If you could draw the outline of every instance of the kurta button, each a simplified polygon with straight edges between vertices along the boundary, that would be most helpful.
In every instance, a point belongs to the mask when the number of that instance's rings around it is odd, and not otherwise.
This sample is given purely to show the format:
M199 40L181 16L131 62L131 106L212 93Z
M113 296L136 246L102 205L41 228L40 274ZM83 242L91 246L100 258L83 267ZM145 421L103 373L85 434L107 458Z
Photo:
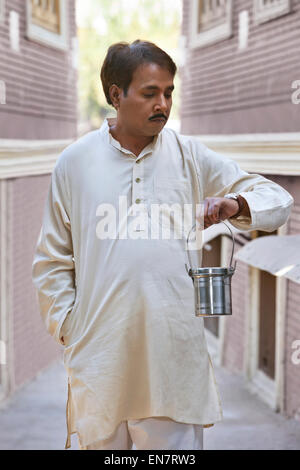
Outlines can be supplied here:
M138 204L141 202L141 199L138 198L134 201Z
M139 177L135 179L135 180L138 184L141 180Z

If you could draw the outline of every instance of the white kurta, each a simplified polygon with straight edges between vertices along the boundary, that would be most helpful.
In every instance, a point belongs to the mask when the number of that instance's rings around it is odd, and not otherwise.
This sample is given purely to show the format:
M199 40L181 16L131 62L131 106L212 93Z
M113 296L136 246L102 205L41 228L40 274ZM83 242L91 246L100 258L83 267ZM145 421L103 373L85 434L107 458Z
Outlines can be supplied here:
M137 207L136 199L147 208L147 220L151 219L150 204L174 203L195 205L212 196L221 197L230 192L238 192L247 200L252 217L229 220L238 229L273 231L287 221L293 202L291 195L278 185L259 175L246 173L233 161L210 150L195 138L164 128L138 156L123 148L109 133L108 121L106 119L100 129L89 133L66 148L59 157L53 171L41 229L33 262L33 281L37 289L40 310L48 331L58 342L65 345L64 362L68 376L69 389L67 408L68 437L66 447L70 446L69 434L77 432L82 447L109 437L122 420L164 416L180 422L207 425L220 421L222 417L222 408L212 365L205 340L203 318L195 317L193 284L185 269L187 261L186 238L168 239L146 237L145 225L137 227L137 231L129 227L134 217L128 217L128 232L124 231L124 216L130 208ZM104 239L102 232L105 208L114 207L116 218L110 216L108 238Z

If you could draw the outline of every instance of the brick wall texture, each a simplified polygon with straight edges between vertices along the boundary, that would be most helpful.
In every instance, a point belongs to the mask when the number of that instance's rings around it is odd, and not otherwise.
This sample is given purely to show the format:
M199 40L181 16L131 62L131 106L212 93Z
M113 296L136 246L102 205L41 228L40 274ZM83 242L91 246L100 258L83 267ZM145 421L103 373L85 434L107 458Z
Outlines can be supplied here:
M291 13L256 26L253 20L253 0L233 0L233 37L205 47L190 48L189 32L191 16L191 0L183 0L182 33L186 40L185 65L179 68L181 79L181 133L191 135L299 132L300 112L300 105L293 104L291 97L294 90L291 86L295 80L300 80L299 69L300 56L299 39L300 17L300 1L291 0ZM232 280L233 310L233 318L226 318L226 331L224 345L224 365L235 372L243 372L246 331L245 315L247 311L247 289L249 285L249 267L238 261L236 273ZM300 365L293 364L291 360L293 340L300 339L299 315L300 311L300 285L292 281L287 281L285 338L284 387L284 411L288 416L300 418ZM270 175L266 178L273 180L289 191L295 199L295 204L288 222L288 234L300 234L300 201L299 176L284 176ZM239 13L245 10L249 13L249 35L247 49L238 50L239 36Z
M224 345L224 366L234 372L242 373L244 365L244 357L246 342L247 325L245 319L248 307L249 269L247 265L238 260L237 269L232 279L232 293L233 313L232 317L226 318L226 333ZM300 340L300 285L292 281L287 281L285 324L284 355L284 412L287 416L299 419L300 415L300 400L299 396L300 382L300 365L293 363L291 357L295 349L292 349L292 343L296 340ZM299 177L295 176L282 176L266 175L267 178L275 182L288 190L294 198L295 204L288 222L288 235L298 235L300 231L300 196ZM236 250L241 249L238 244ZM228 260L231 253L231 250L228 254Z
M36 244L41 226L46 197L50 180L49 175L18 178L9 180L11 198L9 205L13 217L11 224L11 244L14 254L11 269L13 292L12 292L13 340L14 383L16 388L34 377L41 370L46 367L53 361L61 357L62 349L48 333L39 313L35 288L32 282L32 265Z
M26 37L26 0L5 0L5 19L0 24L0 79L6 83L6 104L0 105L0 138L17 139L59 139L72 138L76 136L77 104L77 71L72 66L72 38L76 36L75 11L75 0L68 0L68 37L69 51L61 51L52 47L40 44ZM11 11L17 12L19 16L20 51L16 52L11 49L10 44L9 15Z
M291 88L292 81L300 80L299 68L300 56L299 39L300 17L300 1L292 0L292 9L291 13L260 25L253 25L253 8L254 0L233 0L233 37L211 45L194 49L189 49L189 28L191 0L183 0L182 34L187 40L186 64L180 69L181 83L181 132L185 134L220 134L266 132L299 132L300 106L292 103L291 96L295 90ZM249 12L249 31L248 48L238 51L239 21L239 13L245 10Z

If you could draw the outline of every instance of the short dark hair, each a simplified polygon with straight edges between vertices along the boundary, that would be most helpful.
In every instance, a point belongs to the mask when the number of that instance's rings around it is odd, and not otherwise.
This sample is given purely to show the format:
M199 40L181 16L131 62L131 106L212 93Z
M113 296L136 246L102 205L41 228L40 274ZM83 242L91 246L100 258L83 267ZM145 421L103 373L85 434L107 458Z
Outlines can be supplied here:
M126 42L119 42L110 46L108 50L102 66L100 75L104 92L108 104L112 105L109 93L109 89L112 84L115 84L123 90L125 96L127 96L127 92L133 76L134 71L142 64L150 63L154 63L168 70L173 77L175 76L177 69L176 65L168 54L152 42L146 41L142 41L138 39L130 44Z

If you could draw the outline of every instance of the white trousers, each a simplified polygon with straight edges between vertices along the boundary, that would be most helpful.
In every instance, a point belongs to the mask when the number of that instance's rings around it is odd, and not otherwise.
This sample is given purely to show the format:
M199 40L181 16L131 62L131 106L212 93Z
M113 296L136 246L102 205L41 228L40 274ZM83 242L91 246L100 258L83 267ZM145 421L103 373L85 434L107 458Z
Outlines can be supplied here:
M109 438L105 440L99 441L84 447L80 447L81 450L158 450L162 449L177 450L203 450L203 428L201 425L180 423L172 420L166 417L157 417L153 418L147 418L135 420L130 420L122 422L117 428L114 434Z

